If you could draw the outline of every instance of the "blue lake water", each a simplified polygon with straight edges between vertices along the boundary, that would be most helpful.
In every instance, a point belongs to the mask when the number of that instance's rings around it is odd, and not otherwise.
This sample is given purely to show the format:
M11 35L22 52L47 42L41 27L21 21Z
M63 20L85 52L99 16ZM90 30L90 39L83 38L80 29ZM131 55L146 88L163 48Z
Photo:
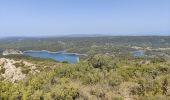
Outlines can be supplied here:
M67 61L69 63L78 63L79 61L79 56L75 54L66 54L63 52L52 53L44 51L28 51L24 52L24 55L28 55L34 57L49 58L53 59L60 62Z
M145 56L145 53L142 51L135 51L137 52L133 52L132 55L135 57L140 57Z

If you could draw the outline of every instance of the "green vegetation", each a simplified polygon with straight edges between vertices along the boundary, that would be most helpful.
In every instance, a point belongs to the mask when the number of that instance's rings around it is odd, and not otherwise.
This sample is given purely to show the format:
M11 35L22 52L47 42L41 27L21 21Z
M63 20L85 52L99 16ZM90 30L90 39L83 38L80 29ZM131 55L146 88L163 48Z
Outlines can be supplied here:
M149 47L157 48L161 48L170 47L170 36L108 36L105 37L64 37L44 38L13 38L1 39L0 42L0 49L10 49L29 50L43 50L56 51L65 50L69 52L82 53L107 53L116 54L121 53L126 54L128 53L127 50L132 50L134 49L130 49L129 46Z
M29 76L25 79L14 84L4 80L0 81L0 98L4 100L13 99L17 99L21 98L24 100L39 100L40 98L44 98L44 100L66 100L85 99L89 100L93 99L117 100L122 100L126 98L137 99L141 100L170 99L170 89L169 91L170 83L170 67L169 69L170 62L164 60L164 61L155 58L153 63L153 59L135 58L115 58L109 55L105 55L97 54L77 64L73 64L61 63L59 64L48 60L48 65L52 64L57 66L53 69L43 71L34 75ZM46 62L40 61L36 63L39 63L46 65Z
M108 37L68 38L25 38L22 40L18 40L17 38L13 38L9 41L1 40L0 45L1 50L9 48L23 50L48 50L52 51L65 50L69 52L84 53L88 54L88 56L81 59L79 63L75 64L69 64L66 60L60 63L50 59L34 58L20 55L16 55L0 56L0 58L6 58L10 59L27 61L36 65L36 70L41 71L37 73L29 74L30 70L29 66L25 66L22 62L15 63L15 67L21 68L22 73L27 75L25 79L13 83L3 79L5 78L0 77L0 100L67 100L122 100L126 99L133 100L170 100L170 65L169 50L156 50L159 48L166 48L170 47L170 37L166 37ZM141 57L135 57L131 56L131 52L139 50L130 47L135 46L145 48L150 47L155 50L144 50L147 56ZM1 76L5 72L5 68L1 68L0 71ZM1 63L0 67L4 65Z

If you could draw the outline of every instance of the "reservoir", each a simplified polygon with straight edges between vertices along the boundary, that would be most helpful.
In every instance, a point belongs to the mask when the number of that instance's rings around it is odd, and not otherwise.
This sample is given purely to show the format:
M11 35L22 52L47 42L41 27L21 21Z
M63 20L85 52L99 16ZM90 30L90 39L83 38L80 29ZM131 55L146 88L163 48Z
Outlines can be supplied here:
M41 51L26 51L25 50L24 55L26 55L34 57L46 58L50 58L60 62L67 61L68 63L72 63L72 64L80 62L79 61L79 56L75 54L71 54L63 52L55 52Z

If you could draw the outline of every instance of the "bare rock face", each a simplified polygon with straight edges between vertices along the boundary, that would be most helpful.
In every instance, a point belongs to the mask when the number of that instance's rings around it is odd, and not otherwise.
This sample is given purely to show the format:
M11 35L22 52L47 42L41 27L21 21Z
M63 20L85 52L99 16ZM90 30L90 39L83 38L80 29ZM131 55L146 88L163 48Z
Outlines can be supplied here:
M20 80L23 80L29 72L33 74L33 73L37 73L36 68L36 66L35 65L25 61L16 61L11 59L1 58L0 59L0 77L4 79L5 80L7 80L13 82L13 83ZM24 73L26 69L27 72L28 73Z
M13 60L2 58L1 60L0 58L1 65L3 62L3 66L0 67L4 69L5 69L4 73L2 73L2 78L3 76L5 80L8 80L14 83L16 81L21 80L25 78L25 74L22 73L20 68L17 68L13 65L15 61Z
M23 54L22 51L12 49L8 49L4 51L3 51L2 55L6 55L15 54Z

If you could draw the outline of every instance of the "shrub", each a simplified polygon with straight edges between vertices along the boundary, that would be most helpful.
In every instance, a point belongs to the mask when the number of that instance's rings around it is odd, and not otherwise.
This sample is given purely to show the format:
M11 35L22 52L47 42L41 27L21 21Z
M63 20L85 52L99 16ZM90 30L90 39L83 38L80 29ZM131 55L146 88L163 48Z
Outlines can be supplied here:
M108 66L108 64L111 60L111 57L106 55L96 54L98 55L95 55L88 60L91 65L95 68L100 68L101 70L104 66Z
M121 82L123 82L123 80L121 76L115 73L111 74L108 78L108 82L110 86L111 85L113 87L120 85Z
M67 79L66 78L62 78L59 83L60 84L58 84L52 88L52 89L49 94L45 94L49 96L50 94L51 99L60 100L72 100L76 98L77 96L78 98L79 92L78 93L79 89L77 85L71 82Z

